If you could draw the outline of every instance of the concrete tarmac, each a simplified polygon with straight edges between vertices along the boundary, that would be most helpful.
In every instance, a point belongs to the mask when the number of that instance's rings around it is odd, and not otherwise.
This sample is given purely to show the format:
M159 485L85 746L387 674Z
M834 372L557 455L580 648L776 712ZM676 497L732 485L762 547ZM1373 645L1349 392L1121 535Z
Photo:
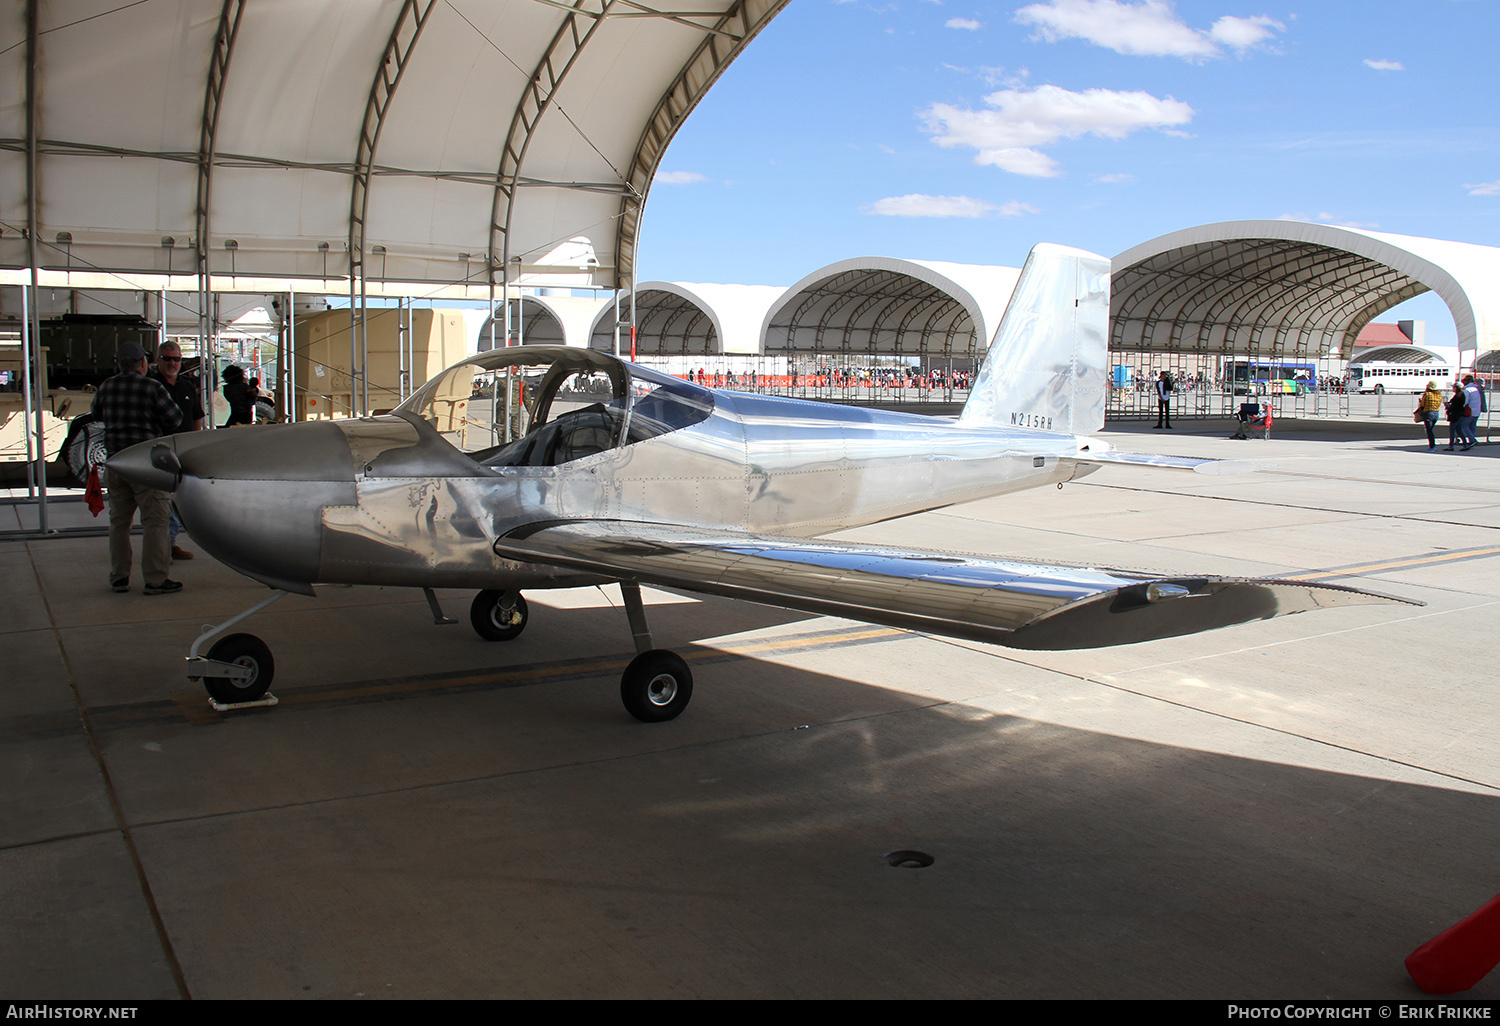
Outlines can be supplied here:
M104 537L0 542L0 676L0 997L28 999L273 998L1421 998L1401 964L1411 950L1500 892L1500 676L1492 647L1500 611L1500 447L1429 454L1414 425L1282 421L1271 441L1227 441L1219 424L1114 427L1103 435L1120 449L1272 462L1258 473L1230 477L1114 466L1067 486L974 503L848 532L855 539L1133 568L1322 579L1425 602L1338 608L1136 646L1058 653L1021 652L724 600L648 591L655 640L687 657L697 680L692 707L671 724L638 724L619 705L618 676L632 649L616 588L530 594L531 624L514 642L484 643L467 626L468 593L439 593L456 626L434 626L420 591L324 587L317 599L290 596L242 625L274 650L278 708L219 714L184 676L183 657L200 630L256 603L266 591L205 556L173 566L182 594L111 593ZM53 527L91 523L81 504L54 508ZM926 869L887 864L900 849L930 854ZM1500 973L1464 996L1500 999Z

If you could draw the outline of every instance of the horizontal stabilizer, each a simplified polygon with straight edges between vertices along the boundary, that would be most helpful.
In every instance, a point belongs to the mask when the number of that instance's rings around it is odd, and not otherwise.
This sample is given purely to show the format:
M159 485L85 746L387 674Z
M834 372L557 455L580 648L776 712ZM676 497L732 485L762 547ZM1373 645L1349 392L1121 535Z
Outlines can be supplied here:
M1408 601L1341 586L1279 580L1155 575L1086 567L1032 563L849 543L745 535L702 529L616 521L572 521L530 526L496 540L495 549L501 557L576 569L600 575L1024 649L1082 649L1165 638L1312 609L1351 604Z
M1252 473L1270 468L1275 465L1251 460L1224 460L1170 456L1153 454L1121 452L1095 444L1080 451L1076 457L1068 457L1079 462L1103 465L1110 464L1189 470L1206 475L1236 475Z

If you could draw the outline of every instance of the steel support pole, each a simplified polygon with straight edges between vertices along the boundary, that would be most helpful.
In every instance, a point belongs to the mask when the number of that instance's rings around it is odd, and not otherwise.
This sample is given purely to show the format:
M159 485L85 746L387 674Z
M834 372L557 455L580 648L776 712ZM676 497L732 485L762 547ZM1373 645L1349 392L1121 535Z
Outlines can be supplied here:
M283 406L289 422L295 422L297 418L296 363L295 348L295 291L287 290L287 313L286 318L287 344L286 391L283 395Z
M27 499L34 502L37 496L34 463L36 446L32 431L33 415L32 364L32 332L30 285L24 283L21 287L23 321L22 328L21 370L22 376L23 412L22 423L26 449L27 481Z
M43 363L38 305L39 295L39 270L38 235L40 228L37 190L38 128L37 122L38 108L36 73L38 61L38 0L28 0L26 15L27 46L26 77L27 110L26 115L27 148L28 258L32 299L29 312L30 336L23 363L29 375L24 382L29 402L35 402L29 413L34 414L35 448L27 457L35 457L31 473L35 475L35 495L37 502L39 534L48 534L45 453L45 437L41 383ZM29 434L33 427L29 420L24 430ZM35 373L31 373L34 360Z

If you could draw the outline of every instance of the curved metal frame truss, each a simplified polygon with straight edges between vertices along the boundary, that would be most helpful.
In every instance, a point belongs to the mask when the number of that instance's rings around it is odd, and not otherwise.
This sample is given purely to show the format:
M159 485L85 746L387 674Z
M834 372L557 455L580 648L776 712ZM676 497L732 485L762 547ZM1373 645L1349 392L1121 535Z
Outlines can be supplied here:
M1277 355L1320 355L1309 348L1333 349L1346 358L1359 331L1382 311L1429 288L1409 275L1364 256L1332 247L1269 239L1248 239L1241 242L1222 241L1168 251L1114 275L1115 306L1112 313L1111 346L1114 350L1179 352L1262 351L1270 334L1269 351ZM1166 280L1165 287L1146 290L1139 286L1154 280ZM1131 327L1140 327L1140 339L1126 341ZM1221 344L1214 345L1213 334L1222 328ZM1162 325L1167 326L1166 339L1159 342Z
M681 124L736 56L790 0L738 0L711 24L697 26L705 31L705 39L664 94L648 122L623 177L626 192L617 226L615 286L622 287L622 283L633 279L641 216L652 178L665 151Z
M768 335L773 331L785 333L785 351L826 353L830 352L977 358L979 342L971 314L963 304L937 286L899 271L849 270L804 290L803 299L766 327ZM902 343L912 332L911 325L925 316L914 351ZM810 347L796 345L796 336L811 327L814 341ZM863 348L852 343L856 332L868 333L868 341ZM934 330L941 330L943 341L940 349L930 345ZM966 333L969 344L955 352L955 341ZM880 335L889 333L893 339L889 349L880 345ZM837 346L829 347L829 337L838 336ZM946 327L937 328L946 319Z

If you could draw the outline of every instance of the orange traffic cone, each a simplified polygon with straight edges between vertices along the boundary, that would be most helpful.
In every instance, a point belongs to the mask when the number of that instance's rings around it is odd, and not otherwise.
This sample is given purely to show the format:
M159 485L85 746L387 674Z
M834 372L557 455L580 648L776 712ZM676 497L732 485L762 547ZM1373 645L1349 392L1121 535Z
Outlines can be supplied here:
M1500 894L1461 921L1415 949L1404 961L1409 974L1423 991L1430 994L1450 994L1470 989L1500 963Z

